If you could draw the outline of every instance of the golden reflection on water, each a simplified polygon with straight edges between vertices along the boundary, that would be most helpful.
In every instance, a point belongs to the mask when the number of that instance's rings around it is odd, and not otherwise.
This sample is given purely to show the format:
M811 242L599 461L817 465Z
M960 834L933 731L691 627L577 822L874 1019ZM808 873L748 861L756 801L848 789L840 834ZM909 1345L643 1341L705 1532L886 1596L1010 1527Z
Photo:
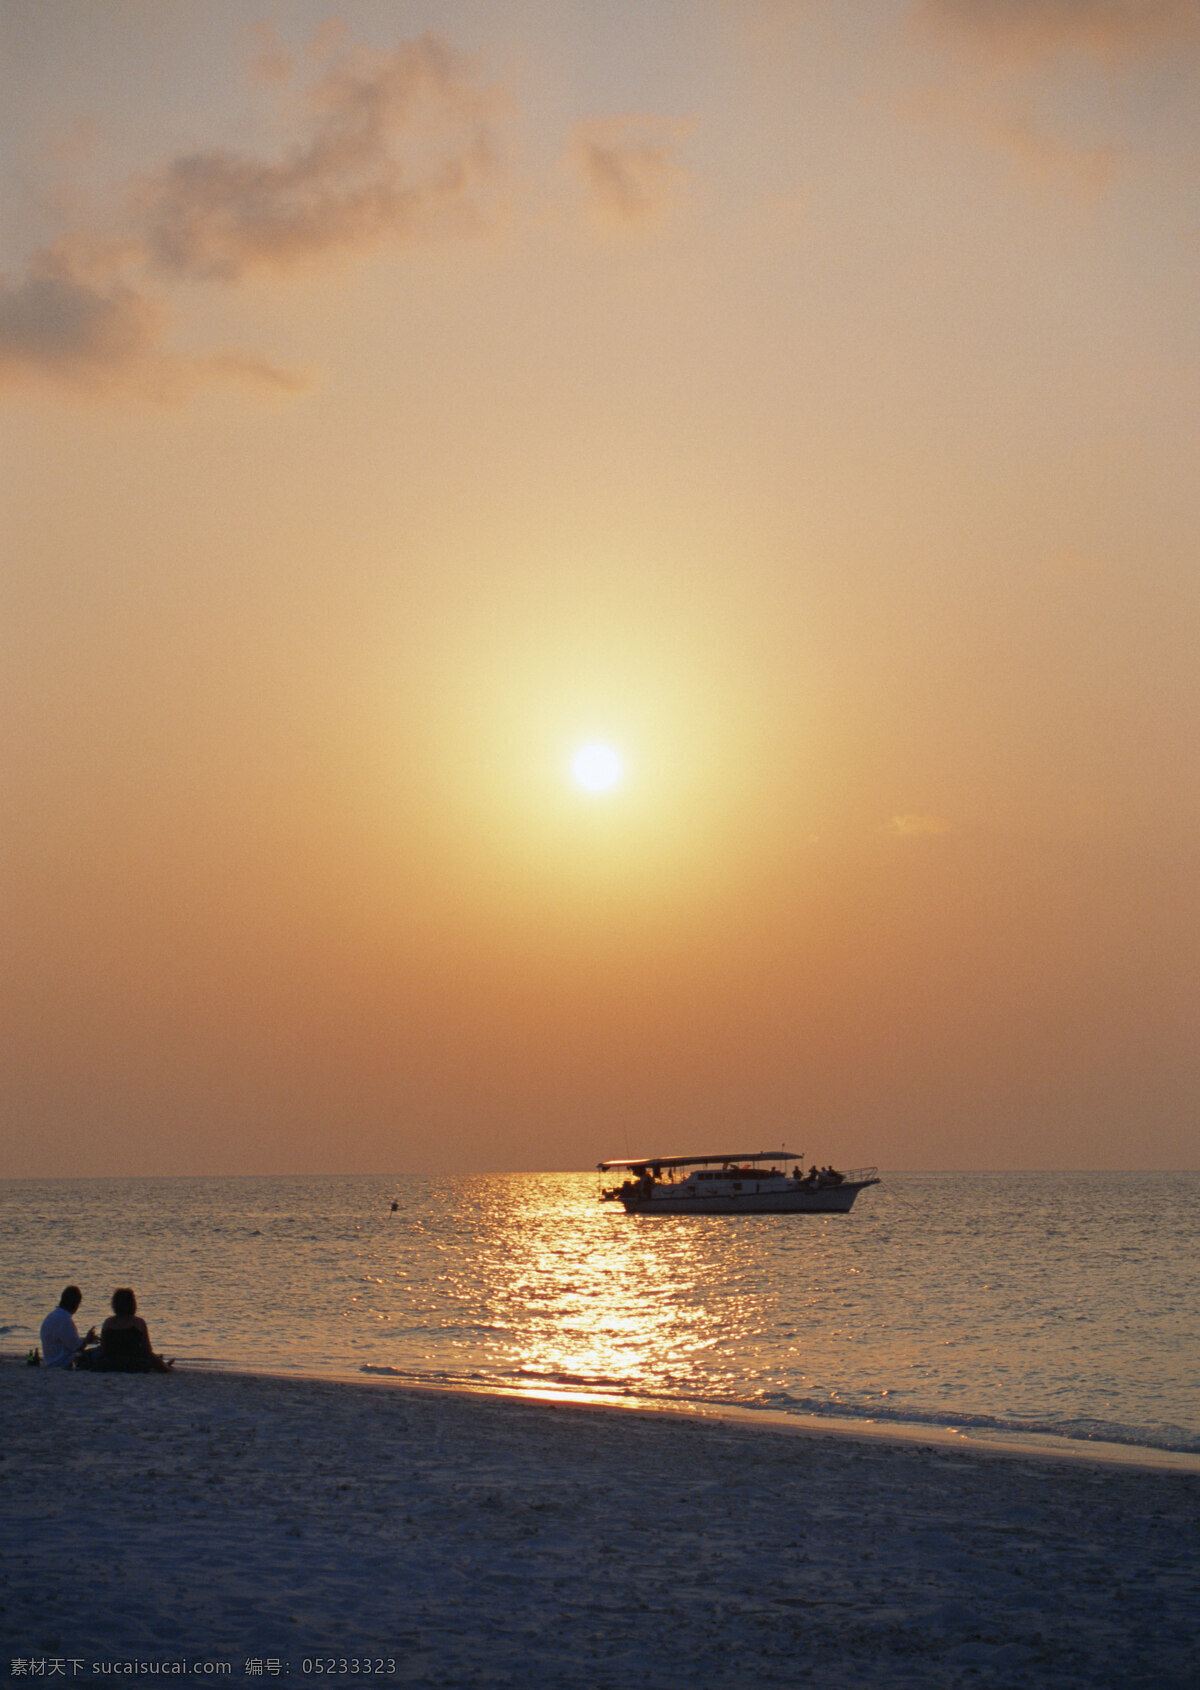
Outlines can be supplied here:
M812 1216L799 1225L761 1216L631 1217L616 1203L600 1203L596 1178L565 1174L529 1174L423 1182L389 1220L373 1258L382 1285L357 1279L354 1345L367 1365L421 1377L532 1392L583 1392L626 1400L656 1398L769 1402L806 1389L810 1347L821 1339L840 1353L846 1344L840 1306L853 1269L854 1235ZM362 1322L376 1315L376 1331L367 1337ZM823 1298L827 1308L818 1325L816 1304Z
M509 1346L508 1365L521 1379L562 1390L620 1379L626 1390L650 1394L693 1373L696 1360L718 1343L731 1314L726 1297L706 1296L703 1277L712 1264L711 1247L703 1253L695 1229L638 1220L614 1204L581 1205L579 1191L565 1192L561 1183L532 1177L509 1182L477 1261L491 1314L505 1330L521 1338Z

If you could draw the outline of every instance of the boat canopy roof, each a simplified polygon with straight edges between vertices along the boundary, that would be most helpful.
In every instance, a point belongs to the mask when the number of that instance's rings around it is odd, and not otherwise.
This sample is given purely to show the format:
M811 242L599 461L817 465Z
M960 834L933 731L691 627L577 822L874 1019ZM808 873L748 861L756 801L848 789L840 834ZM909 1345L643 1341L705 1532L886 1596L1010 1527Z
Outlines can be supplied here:
M803 1159L803 1152L797 1153L780 1148L756 1153L730 1153L701 1156L651 1156L605 1161L598 1165L598 1171L605 1172L622 1169L635 1170L654 1167L673 1168L692 1166L735 1164L789 1160L795 1161Z

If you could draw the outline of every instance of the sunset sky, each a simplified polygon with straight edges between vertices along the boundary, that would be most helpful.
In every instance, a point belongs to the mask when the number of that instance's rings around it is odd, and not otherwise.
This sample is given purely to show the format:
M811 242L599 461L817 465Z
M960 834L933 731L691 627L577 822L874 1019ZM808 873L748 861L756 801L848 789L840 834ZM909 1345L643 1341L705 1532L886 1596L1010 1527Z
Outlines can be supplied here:
M1198 1166L1200 285L1200 4L1191 0L356 0L353 4L4 0L0 13L5 218L0 239L0 688L3 694L3 1174L453 1172L593 1166L602 1157L792 1145L823 1161L901 1168ZM571 773L581 746L611 747L620 778L591 791Z

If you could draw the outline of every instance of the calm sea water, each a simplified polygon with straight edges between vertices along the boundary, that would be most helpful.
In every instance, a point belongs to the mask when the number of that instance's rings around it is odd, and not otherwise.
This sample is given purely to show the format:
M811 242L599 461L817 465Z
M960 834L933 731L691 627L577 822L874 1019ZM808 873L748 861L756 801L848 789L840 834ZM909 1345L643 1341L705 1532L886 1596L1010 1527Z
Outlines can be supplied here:
M616 1205L598 1203L595 1179L566 1173L449 1179L321 1178L11 1181L0 1183L0 1346L25 1350L65 1282L84 1287L81 1327L102 1320L113 1285L133 1284L157 1347L189 1363L347 1376L376 1371L416 1380L773 1409L803 1413L1096 1438L1200 1452L1200 1321L1196 1266L1200 1174L889 1174L844 1217L629 1217Z

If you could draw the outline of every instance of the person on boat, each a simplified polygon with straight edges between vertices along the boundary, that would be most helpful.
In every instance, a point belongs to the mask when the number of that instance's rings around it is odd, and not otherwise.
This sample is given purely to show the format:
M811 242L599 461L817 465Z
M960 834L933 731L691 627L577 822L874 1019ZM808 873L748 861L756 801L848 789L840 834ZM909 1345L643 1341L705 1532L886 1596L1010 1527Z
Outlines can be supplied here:
M137 1313L136 1296L131 1288L115 1289L112 1299L113 1314L105 1320L101 1329L99 1356L96 1364L101 1371L140 1373L153 1371L166 1373L174 1364L153 1351L146 1323Z
M67 1369L80 1364L85 1348L98 1342L96 1328L92 1326L81 1340L73 1318L82 1302L82 1293L76 1285L69 1285L63 1290L58 1306L41 1322L40 1337L44 1364L48 1367Z

